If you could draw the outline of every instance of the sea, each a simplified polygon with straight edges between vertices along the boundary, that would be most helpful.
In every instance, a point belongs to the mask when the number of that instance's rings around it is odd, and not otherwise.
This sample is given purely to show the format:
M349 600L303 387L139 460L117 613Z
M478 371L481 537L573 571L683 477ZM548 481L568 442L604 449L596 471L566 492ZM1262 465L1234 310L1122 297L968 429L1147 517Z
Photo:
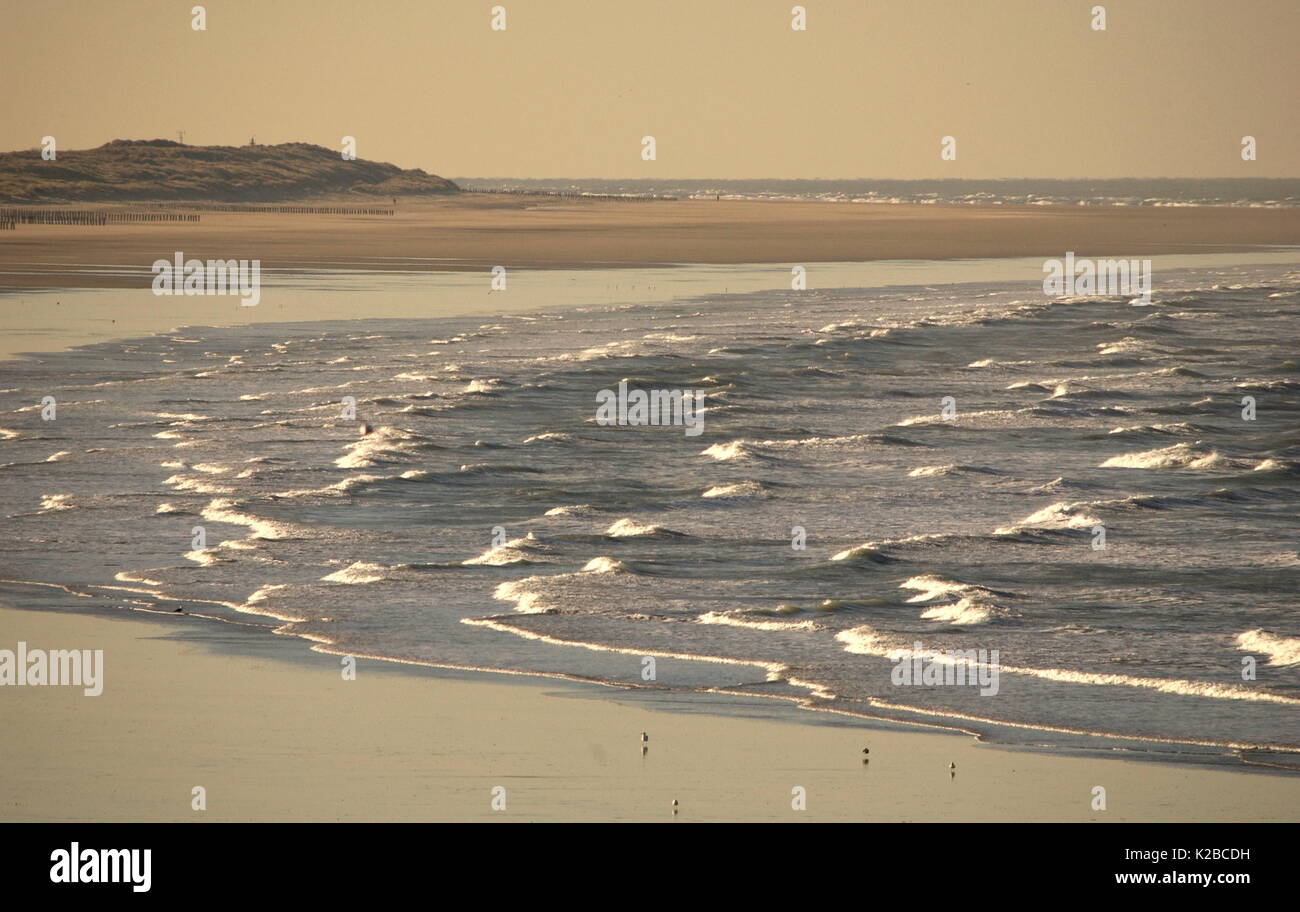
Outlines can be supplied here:
M840 203L883 204L1141 206L1227 206L1271 208L1300 206L1300 180L1289 178L1233 178L1199 179L1165 178L1080 179L846 179L796 180L762 179L741 180L607 179L525 179L458 176L453 181L466 190L556 193L578 195L742 200L757 199L817 201Z
M1260 262L1224 254L1157 261L1150 303L1125 295L1048 296L1038 261L809 267L808 288L792 288L788 271L712 274L707 294L682 282L630 299L597 291L569 299L558 284L547 306L490 315L195 326L0 363L0 601L43 610L182 612L224 623L260 625L328 652L440 667L551 676L623 687L783 700L816 712L954 729L1027 749L1123 751L1159 759L1300 768L1300 255ZM417 281L411 273L331 274L271 276L261 307L282 293L349 296L359 315ZM702 393L699 426L604 421L599 405L620 392ZM997 687L898 678L901 666L921 660L996 676ZM592 269L589 288L627 280ZM59 289L61 299L123 292ZM23 292L30 307L52 293Z

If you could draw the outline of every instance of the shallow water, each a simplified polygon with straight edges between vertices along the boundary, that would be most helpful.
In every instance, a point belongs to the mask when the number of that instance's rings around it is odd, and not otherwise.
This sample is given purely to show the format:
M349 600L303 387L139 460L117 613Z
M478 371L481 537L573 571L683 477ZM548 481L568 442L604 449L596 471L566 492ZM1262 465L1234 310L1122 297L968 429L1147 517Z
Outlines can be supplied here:
M984 276L964 284L733 293L680 301L597 305L509 316L331 321L191 329L0 365L0 507L4 514L0 596L20 605L172 609L273 625L345 653L437 664L555 674L637 686L734 689L880 717L947 723L1003 741L1148 749L1187 759L1233 757L1291 765L1300 750L1297 495L1300 490L1300 272L1292 264L1161 271L1151 307L1112 297L1046 299L1037 284ZM704 429L597 425L597 392L628 388L704 390ZM999 688L894 685L891 653L921 648L998 650ZM386 287L374 275L348 288L359 312ZM57 421L42 422L39 401L57 399ZM1256 398L1257 420L1242 420L1242 397ZM1258 680L1242 680L1243 657L1255 657ZM342 418L343 396L355 397L356 418ZM953 397L955 417L940 416L942 397ZM795 526L806 530L806 547L792 548Z

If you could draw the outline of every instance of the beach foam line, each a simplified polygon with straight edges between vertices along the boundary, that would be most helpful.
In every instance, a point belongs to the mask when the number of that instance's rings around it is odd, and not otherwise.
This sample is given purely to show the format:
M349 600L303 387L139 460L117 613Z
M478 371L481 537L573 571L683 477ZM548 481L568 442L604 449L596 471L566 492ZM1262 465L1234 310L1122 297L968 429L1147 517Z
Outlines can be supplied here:
M1059 669L1044 669L1012 666L999 663L1000 673L1028 676L1064 683L1098 686L1126 687L1152 690L1173 695L1300 706L1300 699L1239 686L1177 679L1150 678L1117 674L1107 674ZM911 654L911 646L891 643L871 627L865 625L840 631L835 639L845 644L844 651L855 654L871 655L890 659Z
M467 625L484 627L493 630L552 645L581 648L593 651L642 657L649 656L736 666L760 668L765 672L769 682L782 680L787 666L781 663L666 651L613 646L578 640L570 640L513 626L500 617L483 618L462 618L460 622Z
M825 628L811 620L795 621L763 620L752 620L736 613L710 611L695 617L695 623L710 625L721 625L763 631L811 631Z

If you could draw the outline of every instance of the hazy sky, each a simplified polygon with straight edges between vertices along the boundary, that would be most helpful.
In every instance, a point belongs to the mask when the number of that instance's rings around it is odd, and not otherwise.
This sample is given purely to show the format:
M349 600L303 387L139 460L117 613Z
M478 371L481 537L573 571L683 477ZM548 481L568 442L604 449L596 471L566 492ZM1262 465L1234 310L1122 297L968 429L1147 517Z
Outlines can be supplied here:
M1128 0L1106 3L1107 31L1091 30L1091 0L806 0L808 31L792 31L789 0L214 0L206 3L207 31L191 30L191 0L0 0L0 149L32 148L52 134L61 148L84 148L115 138L177 138L201 145L308 141L337 148L344 134L357 137L357 155L450 176L682 178L1300 176L1300 0ZM499 3L507 9L507 30L490 30L491 8ZM1258 161L1241 161L1242 136L1257 137ZM657 161L642 161L640 140L646 134L657 140ZM940 161L940 138L957 139L957 161Z

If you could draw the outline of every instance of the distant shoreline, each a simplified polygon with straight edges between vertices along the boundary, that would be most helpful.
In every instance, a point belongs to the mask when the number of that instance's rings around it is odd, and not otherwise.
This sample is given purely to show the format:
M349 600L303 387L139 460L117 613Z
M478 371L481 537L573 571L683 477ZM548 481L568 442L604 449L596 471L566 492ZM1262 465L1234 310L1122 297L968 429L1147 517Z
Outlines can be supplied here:
M259 258L264 269L375 268L420 271L479 271L502 265L510 269L636 268L691 264L866 262L882 260L933 260L1075 255L1117 257L1258 250L1300 244L1300 208L1000 206L899 204L885 205L829 205L819 201L546 199L531 195L475 193L432 198L398 198L393 215L317 215L196 209L200 222L87 225L24 225L0 233L0 288L135 287L136 279L124 275L68 276L68 266L145 266L178 250L196 258ZM122 212L142 204L121 204Z

